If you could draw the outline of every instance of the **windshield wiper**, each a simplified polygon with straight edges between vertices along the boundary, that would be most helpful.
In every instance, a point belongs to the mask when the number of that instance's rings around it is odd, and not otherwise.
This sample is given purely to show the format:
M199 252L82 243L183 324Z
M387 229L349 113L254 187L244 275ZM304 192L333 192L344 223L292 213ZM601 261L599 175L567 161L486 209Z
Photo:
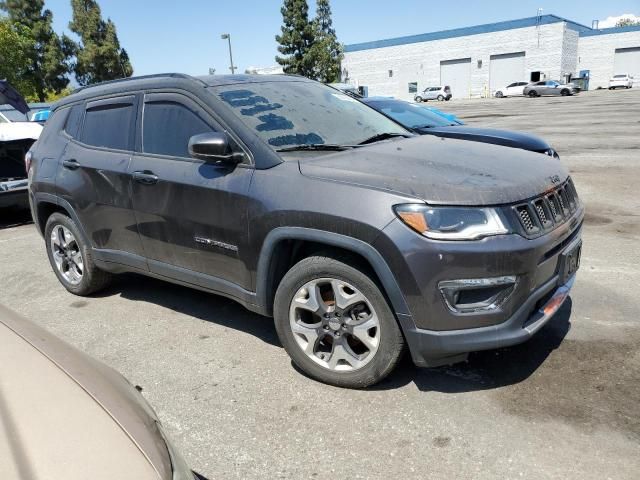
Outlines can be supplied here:
M399 137L403 137L408 138L412 135L404 133L399 133L383 132L385 133L380 133L366 139L357 145L364 145L392 138Z
M354 147L350 146L333 144L301 144L282 148L275 150L278 152L308 151L341 151L349 149Z

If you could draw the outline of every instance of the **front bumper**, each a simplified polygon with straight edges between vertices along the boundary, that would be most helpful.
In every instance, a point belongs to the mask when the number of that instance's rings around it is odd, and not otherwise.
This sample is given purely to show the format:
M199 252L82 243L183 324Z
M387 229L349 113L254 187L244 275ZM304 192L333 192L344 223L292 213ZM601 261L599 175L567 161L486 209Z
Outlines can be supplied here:
M405 336L411 352L414 363L419 366L430 367L454 363L464 360L467 356L468 352L486 350L510 346L525 342L537 332L554 316L567 298L575 280L575 275L562 285L558 285L558 276L554 277L532 294L522 306L506 322L493 326L469 329L446 331L433 331L416 328L405 330Z
M524 342L539 330L555 313L567 296L576 276L566 277L563 258L581 243L581 230L584 211L581 206L566 222L548 233L532 239L516 235L497 236L471 242L446 242L430 240L416 234L398 220L389 224L373 244L389 262L406 302L406 311L395 310L415 363L421 366L435 366L464 360L468 352L497 348ZM496 308L470 312L451 311L440 288L447 281L461 279L489 279L507 276L517 278L514 288L507 298Z

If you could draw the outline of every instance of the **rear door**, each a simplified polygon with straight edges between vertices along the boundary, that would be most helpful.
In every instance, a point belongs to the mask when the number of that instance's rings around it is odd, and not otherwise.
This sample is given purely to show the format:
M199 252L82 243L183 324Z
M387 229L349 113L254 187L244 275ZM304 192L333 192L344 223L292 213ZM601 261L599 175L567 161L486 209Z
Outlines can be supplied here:
M71 204L94 248L105 250L109 253L131 253L129 264L146 270L146 263L141 256L142 248L132 207L130 193L130 180L128 170L134 143L136 111L136 95L128 95L88 102L84 107L77 107L70 112L68 122L75 123L77 127L70 126L67 131L71 138L63 155L56 179L56 185L62 198Z
M177 277L197 272L220 278L247 287L251 284L249 274L238 256L239 249L247 243L247 194L254 169L246 165L231 166L208 163L189 157L187 145L191 136L212 131L221 131L220 126L197 99L178 93L147 93L144 98L140 121L141 139L131 165L133 203L140 233L151 271L166 276Z

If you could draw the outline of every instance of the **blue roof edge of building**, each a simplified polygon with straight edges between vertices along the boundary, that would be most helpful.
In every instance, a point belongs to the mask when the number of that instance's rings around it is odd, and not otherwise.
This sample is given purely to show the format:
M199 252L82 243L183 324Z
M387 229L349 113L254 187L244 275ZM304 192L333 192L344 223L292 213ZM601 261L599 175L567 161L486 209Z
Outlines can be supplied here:
M619 27L597 30L568 19L552 14L548 14L538 17L530 17L519 19L480 25L413 35L346 45L343 51L351 52L417 43L487 33L530 27L540 25L545 25L563 22L570 28L578 32L580 36L590 36L639 30L640 26Z
M589 36L606 35L610 34L623 33L636 31L640 31L640 25L630 25L632 26L619 27L615 27L600 29L589 29L589 31L583 32L580 33L580 36L588 37Z

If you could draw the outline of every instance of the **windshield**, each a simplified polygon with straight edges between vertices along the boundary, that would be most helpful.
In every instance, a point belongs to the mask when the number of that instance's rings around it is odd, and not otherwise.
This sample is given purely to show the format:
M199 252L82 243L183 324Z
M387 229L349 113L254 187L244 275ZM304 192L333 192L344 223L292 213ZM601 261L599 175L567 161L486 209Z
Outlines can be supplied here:
M209 87L219 97L244 124L254 131L274 149L298 145L355 145L382 133L401 134L409 134L406 130L394 122L349 96L332 88L313 82L295 80L288 82L279 81L275 82L249 83Z
M421 128L451 126L456 124L420 105L396 100L386 100L384 101L377 101L369 102L369 105L387 115L408 128Z

